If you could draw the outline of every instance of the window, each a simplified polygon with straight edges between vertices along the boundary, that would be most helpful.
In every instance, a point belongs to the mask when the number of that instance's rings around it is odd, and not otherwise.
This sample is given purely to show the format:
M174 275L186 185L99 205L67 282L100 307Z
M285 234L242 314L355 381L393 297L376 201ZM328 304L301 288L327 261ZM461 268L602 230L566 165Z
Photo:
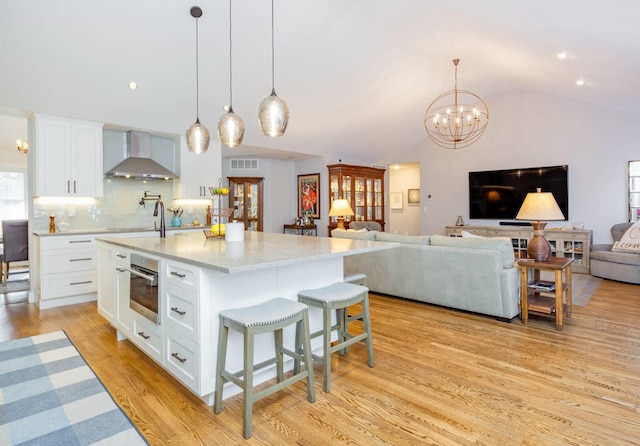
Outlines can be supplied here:
M27 219L27 190L26 186L27 176L26 172L12 171L0 171L0 221L4 220Z

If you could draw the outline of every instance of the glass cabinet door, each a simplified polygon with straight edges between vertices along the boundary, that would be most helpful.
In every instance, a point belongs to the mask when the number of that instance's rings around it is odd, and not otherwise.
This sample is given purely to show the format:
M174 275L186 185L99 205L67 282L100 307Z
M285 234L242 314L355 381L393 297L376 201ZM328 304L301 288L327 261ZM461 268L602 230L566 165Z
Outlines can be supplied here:
M640 221L640 161L629 161L629 195L628 199L629 203L629 222Z
M246 231L262 231L262 213L262 190L263 178L245 177L229 177L230 191L230 198L229 196L230 205L233 209L233 215L230 219L244 222Z

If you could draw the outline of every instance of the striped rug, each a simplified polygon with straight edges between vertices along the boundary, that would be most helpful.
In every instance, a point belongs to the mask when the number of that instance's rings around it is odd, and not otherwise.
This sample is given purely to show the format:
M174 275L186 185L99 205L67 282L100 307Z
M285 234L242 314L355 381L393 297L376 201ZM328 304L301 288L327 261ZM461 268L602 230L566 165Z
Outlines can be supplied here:
M0 343L0 445L116 445L120 446L139 445L148 445L127 416L120 409L63 331Z

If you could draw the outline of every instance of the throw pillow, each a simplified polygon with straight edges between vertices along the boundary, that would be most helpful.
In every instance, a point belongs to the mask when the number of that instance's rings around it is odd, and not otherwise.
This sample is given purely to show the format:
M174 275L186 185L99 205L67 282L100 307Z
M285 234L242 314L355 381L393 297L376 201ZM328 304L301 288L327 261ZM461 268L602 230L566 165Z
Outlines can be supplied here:
M368 229L364 228L360 228L362 229L347 229L348 232L360 232L358 233L364 232L368 232Z
M620 240L615 242L611 250L614 252L623 252L640 254L640 221L636 221L633 225L629 227Z
M475 238L483 238L483 237L469 232L467 231L462 230L461 233L462 237Z

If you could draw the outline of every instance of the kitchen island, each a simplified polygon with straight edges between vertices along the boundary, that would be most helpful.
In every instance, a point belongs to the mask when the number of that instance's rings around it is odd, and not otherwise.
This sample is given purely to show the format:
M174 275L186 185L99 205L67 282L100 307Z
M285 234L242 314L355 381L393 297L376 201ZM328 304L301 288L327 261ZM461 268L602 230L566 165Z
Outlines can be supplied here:
M258 304L274 297L296 300L299 290L320 287L343 280L343 256L391 248L397 244L371 241L252 232L244 232L244 241L228 242L223 238L206 239L203 233L194 232L159 238L126 238L99 237L99 276L98 311L116 328L118 339L129 339L186 386L210 405L213 401L219 322L218 312L226 309ZM158 260L158 299L157 324L129 307L131 253ZM237 370L242 368L242 336L232 332L229 341L227 367ZM270 357L273 351L273 336L265 335L256 339L256 363ZM311 331L321 329L322 313L310 309ZM259 383L275 376L275 369L269 369L257 375L254 382ZM224 396L229 397L240 390L228 382ZM285 331L285 342L293 343L294 330ZM319 338L312 348L321 349Z

